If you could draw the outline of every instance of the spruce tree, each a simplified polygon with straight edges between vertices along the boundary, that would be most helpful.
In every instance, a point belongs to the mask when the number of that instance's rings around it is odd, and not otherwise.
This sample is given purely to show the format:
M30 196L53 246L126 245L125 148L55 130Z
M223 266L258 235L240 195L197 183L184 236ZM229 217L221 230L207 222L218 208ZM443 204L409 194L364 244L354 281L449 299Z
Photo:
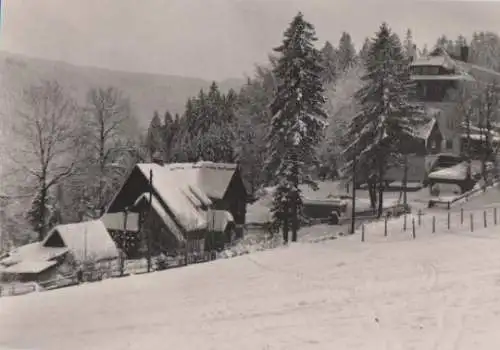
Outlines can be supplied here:
M410 58L410 57L415 55L414 48L413 35L411 29L407 29L407 30L404 42L404 53L406 57Z
M337 54L336 50L331 43L327 41L321 51L322 56L322 60L324 71L322 75L323 83L328 84L332 83L336 80L337 72Z
M387 24L383 23L371 44L365 67L367 72L362 78L365 84L355 95L361 110L353 119L346 136L348 144L344 151L344 156L347 162L345 170L349 172L363 170L364 178L368 181L372 206L374 210L378 194L378 215L382 215L383 203L384 179L387 168L400 160L401 147L405 139L413 136L413 126L421 121L423 116L418 108L410 104L411 97L415 92L415 85L410 79L409 65L403 53L402 46L397 35L393 34Z
M369 55L370 47L371 43L369 38L365 38L365 40L358 54L362 64L365 64L367 60Z
M326 122L326 113L323 108L324 103L323 88L320 76L322 74L321 53L313 46L316 39L314 26L304 20L303 15L299 11L284 34L283 44L274 50L280 55L273 71L279 83L271 107L272 118L268 138L268 152L267 167L273 172L277 188L274 195L273 210L275 220L283 229L284 238L286 243L288 236L288 227L292 232L292 241L296 241L299 227L299 217L302 211L302 197L299 185L303 183L313 186L317 186L310 176L307 170L311 164L317 164L315 149L322 137Z
M153 159L155 156L160 155L163 157L163 152L165 144L163 136L163 128L160 117L156 110L149 126L147 135L146 144L150 158Z
M337 70L340 72L344 72L353 66L356 61L356 53L350 34L346 32L343 32L339 41L339 44L337 52Z
M163 138L164 146L163 144L164 154L164 158L168 161L171 157L171 152L175 135L176 129L175 131L174 119L172 115L169 111L166 111L164 118L164 121L162 129Z

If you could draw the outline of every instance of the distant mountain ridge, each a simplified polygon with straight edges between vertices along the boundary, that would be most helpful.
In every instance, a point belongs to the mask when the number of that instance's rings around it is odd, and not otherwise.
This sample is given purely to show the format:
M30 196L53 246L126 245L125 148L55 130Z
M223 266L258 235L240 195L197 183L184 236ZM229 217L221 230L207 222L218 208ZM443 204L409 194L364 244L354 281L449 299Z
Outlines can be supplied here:
M182 113L186 102L189 97L197 95L200 89L209 89L211 81L195 78L147 73L119 71L103 68L79 66L64 62L33 58L11 53L0 51L0 122L13 113L12 107L16 105L16 100L22 90L42 80L56 80L81 104L85 103L86 94L90 88L113 86L120 89L130 100L134 117L136 118L141 128L147 127L156 109L162 115L167 109L173 113ZM226 92L231 88L237 91L245 83L245 79L234 78L218 82L221 91Z

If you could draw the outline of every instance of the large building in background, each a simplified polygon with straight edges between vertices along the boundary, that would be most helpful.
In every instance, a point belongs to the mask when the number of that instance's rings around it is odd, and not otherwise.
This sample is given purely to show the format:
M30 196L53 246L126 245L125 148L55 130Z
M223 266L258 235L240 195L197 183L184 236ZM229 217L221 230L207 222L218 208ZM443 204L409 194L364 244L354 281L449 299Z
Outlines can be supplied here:
M468 62L469 48L465 45L456 56L449 53L444 48L437 48L427 56L414 59L411 64L412 79L417 83L417 102L422 103L427 113L435 118L443 139L439 149L443 152L461 154L463 149L464 134L460 127L462 119L462 114L459 110L460 106L456 96L462 87L467 85L480 87L496 81L500 84L500 73ZM500 134L493 134L491 139L499 141Z

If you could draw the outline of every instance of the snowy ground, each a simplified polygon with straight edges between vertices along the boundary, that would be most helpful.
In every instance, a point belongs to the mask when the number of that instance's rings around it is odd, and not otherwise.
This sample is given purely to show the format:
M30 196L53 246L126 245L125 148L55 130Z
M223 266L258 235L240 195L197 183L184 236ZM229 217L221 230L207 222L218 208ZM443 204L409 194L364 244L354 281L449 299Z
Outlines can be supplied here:
M435 235L422 227L415 240L400 228L402 219L395 219L389 224L391 228L388 237L383 237L379 223L365 226L371 234L365 243L360 243L360 234L320 243L298 243L291 246L174 270L112 280L49 292L0 299L0 348L56 350L129 349L253 349L441 349L497 349L500 342L500 226L480 230L478 225L472 234L468 226L456 224L450 231L441 226Z

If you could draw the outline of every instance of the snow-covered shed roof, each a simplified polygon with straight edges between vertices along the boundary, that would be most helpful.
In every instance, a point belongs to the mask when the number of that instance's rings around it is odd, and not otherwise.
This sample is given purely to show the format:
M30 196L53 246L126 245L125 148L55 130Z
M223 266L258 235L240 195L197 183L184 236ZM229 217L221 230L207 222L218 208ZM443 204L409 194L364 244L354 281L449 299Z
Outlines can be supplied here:
M426 140L428 139L433 129L436 124L436 119L433 117L431 120L426 123L424 123L414 128L414 135L418 138L422 138L420 139Z
M44 271L53 266L57 264L57 261L31 260L25 260L7 267L1 269L0 272L11 274L37 274Z
M105 226L101 220L95 220L83 222L56 226L50 231L42 243L43 247L59 246L62 242L63 246L68 248L76 260L82 261L88 258L94 259L98 261L117 258L119 253L115 243L109 234Z
M0 260L0 264L6 266L10 266L25 261L46 261L51 260L64 254L69 250L65 247L43 247L40 242L33 243L17 247L11 250L4 259Z

